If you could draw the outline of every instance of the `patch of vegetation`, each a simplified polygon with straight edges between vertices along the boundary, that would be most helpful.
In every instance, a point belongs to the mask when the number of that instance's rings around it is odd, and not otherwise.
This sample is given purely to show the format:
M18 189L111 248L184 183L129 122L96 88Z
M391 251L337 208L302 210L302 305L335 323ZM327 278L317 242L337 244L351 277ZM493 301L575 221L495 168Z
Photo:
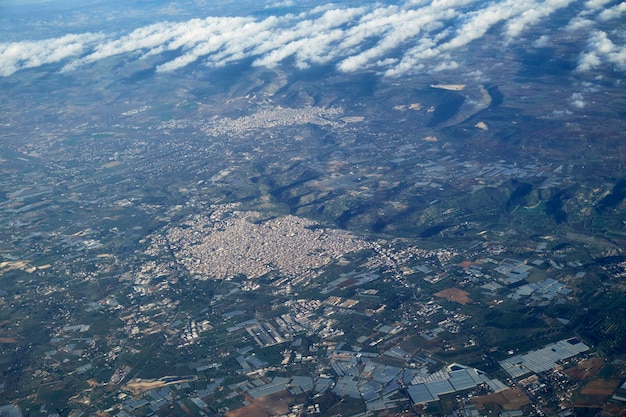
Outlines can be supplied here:
M607 210L612 209L618 206L626 197L626 179L622 179L613 186L610 194L606 195L603 199L598 202L597 207L598 211L603 212Z
M568 192L563 189L552 196L546 203L545 209L546 211L546 215L553 218L556 223L559 224L567 222L567 214L564 209L564 202L571 197Z

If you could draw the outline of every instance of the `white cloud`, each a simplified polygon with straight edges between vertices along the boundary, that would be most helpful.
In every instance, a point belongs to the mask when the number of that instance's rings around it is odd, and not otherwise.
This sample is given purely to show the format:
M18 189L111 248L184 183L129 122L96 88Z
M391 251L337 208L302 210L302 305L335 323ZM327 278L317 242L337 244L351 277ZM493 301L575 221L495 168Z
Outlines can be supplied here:
M594 31L589 38L586 52L580 55L577 70L583 72L593 70L604 65L611 65L614 69L622 71L626 70L626 45L616 45L608 36L606 32L600 31Z
M600 89L598 85L592 83L592 82L585 81L581 83L581 84L583 88L582 92L585 93L595 93L599 91L600 91Z
M131 30L123 34L78 34L40 41L0 43L0 76L9 76L24 68L32 68L49 63L62 63L64 71L72 71L84 65L122 54L138 59L174 50L178 56L156 67L159 72L176 71L198 61L212 67L224 66L239 60L250 59L255 66L273 67L289 59L298 68L334 63L339 71L348 72L374 70L388 76L399 76L410 72L452 70L464 67L463 48L488 36L494 47L507 48L516 42L523 47L540 47L559 41L556 31L566 29L587 36L597 22L592 19L607 20L620 18L626 11L626 2L607 8L610 0L588 0L582 3L571 0L493 0L489 2L478 0L407 0L401 4L389 5L376 3L358 7L347 7L330 3L320 5L306 12L262 18L246 17L208 17L179 22L160 22ZM617 69L624 68L624 48L610 40L604 32L592 31L585 49L581 50L578 69L585 71L609 65ZM548 19L570 5L576 16L563 28L554 28ZM518 42L531 26L543 31L538 34L533 30L534 43L528 45ZM288 6L293 0L277 0L267 4Z
M384 29L380 29L382 39L376 43L376 45L362 52L341 61L337 68L343 71L348 72L360 70L372 61L380 59L386 54L390 52L404 44L410 39L417 37L423 31L427 31L432 28L435 23L453 17L454 11L450 9L439 13L426 13L422 11L408 11L399 13L385 19L381 19L384 23ZM378 27L381 23L377 21L376 24Z
M268 30L275 26L279 19L271 17L257 23L251 19L231 18L222 18L208 25L200 27L196 30L186 34L190 41L178 39L166 46L168 50L175 50L182 47L184 51L179 57L158 67L157 71L172 71L178 69L209 55L214 56L214 66L219 66L245 57L248 49L252 48L268 36Z
M58 63L70 57L79 55L89 48L90 46L103 39L103 35L87 33L78 35L71 34L62 37L45 40L8 43L0 43L0 76L9 76L22 69L38 67L45 64Z
M436 46L436 42L428 38L424 38L419 41L417 46L409 50L398 64L384 71L386 76L397 76L415 71L420 70L424 67L424 63L442 55L440 51Z
M571 101L571 105L576 108L581 109L585 107L584 96L580 93L573 93L570 99Z
M271 8L286 7L290 7L294 5L295 4L294 1L290 0L283 0L285 1L281 1L266 5L265 8L267 9Z
M443 62L439 64L432 69L432 72L438 72L443 71L454 70L459 68L459 64L457 62L453 61L446 61L448 62Z
M533 46L537 48L542 48L546 47L550 45L550 37L547 35L543 35L533 42Z
M589 0L585 2L585 8L590 9L594 10L602 8L606 5L612 1L613 0Z
M443 49L455 49L466 45L473 41L482 37L496 24L508 19L520 11L524 2L520 2L515 0L506 0L500 3L492 3L486 8L468 13L469 18L457 31L456 36L451 40L442 46Z
M584 72L592 70L600 66L602 62L600 58L595 52L591 51L581 55L578 61L577 70L581 72Z
M599 15L599 19L605 21L619 18L626 14L626 1L619 4L608 9L602 11Z
M540 20L553 14L557 11L570 5L575 0L547 0L542 3L529 1L521 3L528 7L519 16L512 19L507 26L507 35L512 38L518 37L526 28L527 26L537 24Z
M295 57L298 67L305 67L311 64L320 64L327 63L337 55L341 49L336 44L346 37L344 26L348 25L366 11L362 8L338 9L326 10L323 15L316 19L300 21L292 29L282 30L277 30L264 42L260 42L251 52L253 56L258 56L253 65L259 66L273 66L290 57Z
M576 18L571 19L565 29L569 31L580 31L581 29L585 29L590 27L594 25L595 21L579 16L574 17Z

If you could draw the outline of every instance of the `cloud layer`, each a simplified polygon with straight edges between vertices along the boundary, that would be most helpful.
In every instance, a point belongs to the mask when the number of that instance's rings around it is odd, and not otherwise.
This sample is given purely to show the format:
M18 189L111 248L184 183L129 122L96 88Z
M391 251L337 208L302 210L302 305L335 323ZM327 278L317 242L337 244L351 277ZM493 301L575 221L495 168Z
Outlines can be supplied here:
M23 69L59 63L63 71L70 71L109 57L127 55L139 59L169 51L178 55L156 68L159 73L175 71L197 62L212 67L220 67L244 59L251 59L255 66L272 67L289 61L299 68L332 64L341 72L373 70L389 76L397 76L416 71L442 71L459 68L464 47L494 33L502 46L514 44L529 33L534 37L527 47L544 47L550 45L552 31L568 31L587 34L587 41L581 44L578 70L584 72L608 66L621 71L626 69L625 31L603 29L626 17L626 2L619 3L609 0L496 0L488 3L478 0L408 0L400 5L374 5L359 7L340 7L330 4L320 6L308 12L260 18L246 17L212 17L192 19L184 22L159 22L120 34L93 33L71 34L61 37L36 41L0 43L0 76L9 76ZM555 28L546 24L566 10L573 17L566 26Z

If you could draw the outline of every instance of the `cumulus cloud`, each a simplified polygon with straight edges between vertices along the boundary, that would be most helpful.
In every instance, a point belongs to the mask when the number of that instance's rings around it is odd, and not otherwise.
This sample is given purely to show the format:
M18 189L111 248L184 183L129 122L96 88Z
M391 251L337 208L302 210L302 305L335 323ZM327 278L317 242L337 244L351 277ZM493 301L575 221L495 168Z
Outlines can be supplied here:
M626 14L626 1L619 4L603 11L599 15L600 20L606 21L619 18Z
M611 65L614 69L622 71L626 69L626 45L617 45L611 40L606 32L602 31L594 31L588 40L586 52L581 55L578 62L577 70L583 72L592 70L605 65Z
M440 27L439 22L451 19L456 14L453 9L436 10L432 9L426 10L418 10L404 11L380 18L372 19L366 25L358 26L357 34L351 33L349 39L352 45L355 38L361 41L367 36L371 36L370 28L380 37L379 41L371 48L342 60L338 66L340 70L347 72L356 71L366 67L368 63L380 59L388 53L405 44L411 39L415 39L422 32L428 33ZM346 47L345 44L340 46Z
M581 16L576 16L576 17L570 20L565 28L566 30L571 31L579 31L579 30L588 28L594 25L595 23L593 20L585 18Z
M507 25L507 35L511 38L516 38L525 30L527 26L537 24L543 19L553 14L557 11L570 5L575 0L547 0L543 2L538 2L530 1L521 3L527 8L520 15L513 18Z
M572 0L495 0L488 2L477 0L408 0L391 6L377 3L359 7L344 7L329 2L306 12L261 18L253 17L208 17L179 22L159 22L119 34L77 34L39 41L0 43L0 76L9 76L22 69L60 62L66 72L113 56L122 55L140 59L170 51L178 55L156 67L158 72L176 71L197 62L213 67L220 67L244 59L250 59L254 66L272 67L288 61L298 68L329 64L335 64L338 71L347 72L373 70L388 76L397 76L416 71L438 71L458 69L464 65L463 48L492 34L502 48L518 40L532 27L542 29L540 25L566 7L577 7L576 15L565 28L551 28L538 35L533 31L534 44L519 44L527 48L544 46L558 38L552 32L561 29L591 32L587 46L581 53L578 69L584 72L607 64L619 69L624 66L624 48L610 40L606 33L593 30L596 22L616 19L626 14L626 2L607 8L611 0L588 0L583 3ZM267 2L271 6L288 6L292 0Z
M443 62L434 67L432 71L435 72L445 71L450 70L454 70L459 68L459 64L457 62L453 61L448 61L450 62Z
M499 3L493 3L483 9L479 9L468 13L468 17L463 25L458 29L455 37L441 47L444 49L454 49L465 46L471 42L481 38L495 25L512 17L524 10L523 2L512 0L506 0Z
M580 93L573 93L570 99L571 101L571 105L576 108L581 109L585 107L584 96Z
M265 6L266 9L273 8L286 7L290 7L294 5L295 4L294 1L290 0L283 0L285 1L280 1L275 3L269 4Z
M85 52L90 47L105 37L101 34L95 34L88 33L79 35L71 34L62 37L38 41L32 41L9 43L0 43L0 76L9 76L22 69L38 67L45 64L58 63L70 57L77 56Z
M585 6L587 9L596 10L602 8L606 5L610 3L612 0L589 0L585 2Z
M550 45L550 37L547 35L543 35L533 42L533 46L538 48L542 48L546 47Z
M157 67L157 71L172 71L188 65L205 56L212 55L219 57L216 61L222 60L224 64L233 60L244 58L247 49L254 47L261 40L268 36L267 30L276 24L276 18L271 17L263 21L257 22L250 19L233 18L221 19L200 26L194 30L185 32L184 38L177 37L163 47L167 50L176 50L183 47L183 53L176 59Z
M365 8L351 8L349 9L334 9L326 10L320 17L301 21L291 28L284 30L278 30L271 34L267 40L258 44L251 52L253 56L258 56L253 65L258 66L274 66L290 57L296 58L296 62L299 67L306 67L312 64L323 64L329 62L339 52L335 44L346 37L346 27L365 13Z

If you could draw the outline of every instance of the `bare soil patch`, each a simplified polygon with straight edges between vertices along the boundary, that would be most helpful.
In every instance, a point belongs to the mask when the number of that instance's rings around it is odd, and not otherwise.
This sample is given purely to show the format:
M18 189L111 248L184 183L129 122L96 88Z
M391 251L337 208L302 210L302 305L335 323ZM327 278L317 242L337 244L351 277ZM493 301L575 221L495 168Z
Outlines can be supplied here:
M617 379L595 379L591 381L582 389L581 394L585 395L602 396L608 396L612 395L620 384L621 381Z
M523 391L519 388L505 390L500 392L478 397L471 398L471 403L475 404L480 410L484 409L486 404L496 404L506 411L510 411L519 409L531 403L529 399Z
M619 416L621 417L626 416L626 405L618 404L614 404L608 403L603 406L603 411L606 415L615 416Z
M469 293L460 289L456 288L449 288L434 294L439 297L444 298L452 302L456 302L463 305L471 303L473 300L468 297Z
M582 361L577 365L564 371L565 374L577 380L581 380L588 379L594 377L604 364L603 358L593 358L591 359Z
M289 405L293 402L294 398L288 391L280 391L280 392L256 399L246 396L246 399L250 404L240 409L230 411L226 413L226 417L270 417L276 415L288 414L290 410Z
M464 262L459 263L459 266L466 269L467 268L469 268L472 264L473 263L469 260L462 261Z

